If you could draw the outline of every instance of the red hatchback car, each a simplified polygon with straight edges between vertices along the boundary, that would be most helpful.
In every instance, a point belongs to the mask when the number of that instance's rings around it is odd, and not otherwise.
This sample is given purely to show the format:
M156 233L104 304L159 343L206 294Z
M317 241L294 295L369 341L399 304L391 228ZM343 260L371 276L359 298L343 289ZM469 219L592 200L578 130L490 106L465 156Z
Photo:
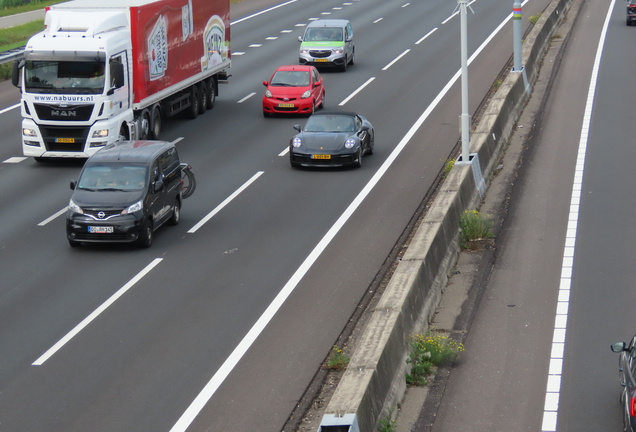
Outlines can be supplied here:
M263 109L263 115L267 117L274 113L287 114L304 114L311 115L317 108L324 108L325 91L322 78L315 66L299 65L291 65L287 66L280 66L273 74L270 80L262 82L267 88L262 101Z

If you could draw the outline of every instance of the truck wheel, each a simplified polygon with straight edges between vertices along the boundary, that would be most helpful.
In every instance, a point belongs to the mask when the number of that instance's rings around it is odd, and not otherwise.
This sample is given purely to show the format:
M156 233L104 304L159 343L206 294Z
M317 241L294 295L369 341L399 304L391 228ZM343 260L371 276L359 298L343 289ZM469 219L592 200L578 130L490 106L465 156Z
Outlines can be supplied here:
M153 109L152 116L151 128L152 132L152 139L158 140L161 134L162 122L161 111L158 105L155 105Z
M150 139L151 127L151 117L150 113L148 109L145 109L141 112L139 125L140 127L139 135L139 139L146 140Z
M207 80L207 84L206 88L207 90L206 95L207 101L206 108L209 110L213 108L215 103L216 95L216 82L214 78L209 78L211 79Z
M187 111L187 117L191 119L196 119L199 113L200 99L199 92L199 88L196 84L191 87L191 103L189 108Z
M199 84L199 96L200 100L199 107L199 115L204 114L207 109L207 86L205 81L201 81Z
M126 123L123 123L120 128L119 134L117 140L120 141L125 141L129 139L128 129L125 124Z

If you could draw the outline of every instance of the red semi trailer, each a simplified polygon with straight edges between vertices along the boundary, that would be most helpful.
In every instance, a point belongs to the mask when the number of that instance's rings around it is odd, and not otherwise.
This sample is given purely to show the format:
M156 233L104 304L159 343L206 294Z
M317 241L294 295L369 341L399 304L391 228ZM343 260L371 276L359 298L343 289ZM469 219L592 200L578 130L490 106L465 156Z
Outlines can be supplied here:
M23 153L39 160L49 157L87 157L109 143L126 139L158 139L161 131L162 118L181 113L192 119L213 107L218 90L218 82L228 78L231 61L230 40L230 0L74 0L49 7L45 15L45 30L29 39L25 49L24 59L15 64L13 81L22 91L22 107Z

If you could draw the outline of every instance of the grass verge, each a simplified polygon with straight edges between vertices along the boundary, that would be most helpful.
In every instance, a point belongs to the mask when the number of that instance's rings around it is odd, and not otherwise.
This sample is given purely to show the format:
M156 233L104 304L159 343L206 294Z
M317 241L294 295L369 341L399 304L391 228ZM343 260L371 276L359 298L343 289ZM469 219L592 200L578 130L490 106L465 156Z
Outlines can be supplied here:
M31 36L43 30L44 28L44 20L37 20L25 24L4 29L0 29L0 52L4 51L24 45Z
M59 3L61 2L58 0L51 0L37 1L33 0L29 3L25 3L15 6L10 5L17 2L13 2L5 0L0 0L0 17L8 16L45 8L47 6Z

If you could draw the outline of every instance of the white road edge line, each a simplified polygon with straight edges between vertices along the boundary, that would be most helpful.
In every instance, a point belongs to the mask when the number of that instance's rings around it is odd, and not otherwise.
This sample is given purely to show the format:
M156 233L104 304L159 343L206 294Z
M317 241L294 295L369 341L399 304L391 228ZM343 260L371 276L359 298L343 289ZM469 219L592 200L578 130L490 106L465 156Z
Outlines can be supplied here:
M297 0L290 0L290 1L283 3L248 16L235 21L230 23L230 25L234 25L247 20L265 13L276 9L296 2Z
M282 152L277 155L280 157L286 156L289 152L289 146L287 146Z
M574 176L563 257L552 344L546 390L542 427L542 432L555 432L557 428L558 413L565 347L570 294L579 215L587 145L596 88L602 55L607 32L615 1L611 0L599 41L591 75L581 131L576 166Z
M35 361L31 364L34 366L40 366L90 323L102 313L120 297L124 294L142 278L164 259L162 258L156 258L133 278L81 322L54 345Z
M68 207L64 207L64 208L60 210L48 218L37 224L37 226L44 226L50 222L63 214L67 211Z
M437 30L439 29L436 27L429 32L415 43L417 45L419 44L427 38L433 33Z
M177 138L170 143L174 145L175 145L184 139L184 137L179 137Z
M410 49L408 49L406 50L392 61L383 68L381 69L384 71L391 67L392 65L398 61L409 52L410 52Z
M236 102L238 103L242 103L250 98L256 94L256 92L253 92Z
M221 210L242 192L265 172L259 171L254 175L238 189L227 198L207 215L186 233L194 233L206 223L215 215Z
M458 70L414 124L363 189L316 246L296 271L226 360L205 386L178 420L169 432L185 432L192 422L218 389L267 325L294 290L300 281L343 226L387 171L436 106L460 77L462 70ZM513 16L511 12L504 20L482 44L468 60L469 65ZM524 5L529 0L524 0Z
M20 105L20 103L18 103L16 104L11 106L4 109L0 110L0 114L2 114L9 111L19 107Z
M363 89L375 79L375 77L371 77L363 84L346 98L341 102L337 105L342 106L344 105Z

